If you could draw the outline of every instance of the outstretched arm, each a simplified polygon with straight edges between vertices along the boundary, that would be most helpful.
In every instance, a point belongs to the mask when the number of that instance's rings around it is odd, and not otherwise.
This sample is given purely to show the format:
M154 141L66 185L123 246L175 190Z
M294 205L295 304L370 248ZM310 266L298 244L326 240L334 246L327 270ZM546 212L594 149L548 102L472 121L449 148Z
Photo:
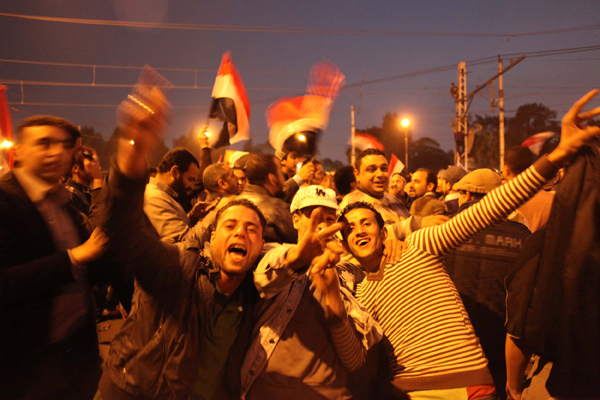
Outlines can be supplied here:
M179 261L179 253L176 247L161 241L144 214L143 205L146 176L148 172L147 156L156 142L165 122L165 114L168 108L168 104L159 88L139 88L146 92L144 98L147 103L145 108L133 102L124 101L120 107L120 121L129 139L120 141L116 158L112 166L106 188L105 221L103 225L110 239L114 258L119 265L125 268L130 268L144 289L153 294L160 295L167 292L166 288L175 287L181 278L181 271L178 267Z
M600 133L600 127L582 127L581 122L600 114L600 107L588 112L581 113L583 106L599 92L595 89L575 103L562 120L562 127L561 140L558 147L550 154L539 159L529 168L512 180L487 194L480 202L464 211L445 224L415 232L409 239L410 242L429 254L436 256L441 256L456 248L470 239L478 232L503 220L540 190L547 180L551 179L562 165L566 162L588 141Z

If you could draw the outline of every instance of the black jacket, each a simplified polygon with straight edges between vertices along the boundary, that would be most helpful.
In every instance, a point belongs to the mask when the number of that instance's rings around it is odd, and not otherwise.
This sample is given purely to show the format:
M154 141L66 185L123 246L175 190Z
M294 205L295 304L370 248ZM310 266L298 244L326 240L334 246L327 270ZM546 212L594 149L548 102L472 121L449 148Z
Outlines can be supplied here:
M107 191L103 225L111 241L111 251L115 261L123 268L130 267L137 283L132 310L121 330L112 342L104 372L118 389L135 398L164 399L188 399L199 372L200 344L204 329L203 321L213 305L214 286L211 282L210 272L220 273L212 267L211 259L206 253L198 251L199 244L193 241L181 243L177 246L161 241L143 211L145 180L130 180L113 168L109 176L109 183L102 189ZM253 283L252 273L248 273L239 290L244 290L244 311L239 333L230 353L226 368L227 388L231 396L239 396L241 363L249 342L252 327L253 305L258 295Z
M507 283L509 306L508 324L509 332L520 337L531 350L553 361L553 366L546 386L552 397L600 397L600 154L597 140L595 146L582 149L558 187L549 220L546 225L545 237L541 233L530 245L541 247L539 259L534 248L521 260L519 268ZM530 296L522 296L519 292L528 292Z
M19 394L28 389L33 379L39 377L33 376L35 369L43 358L47 350L51 308L52 300L61 286L74 280L71 270L71 264L67 251L57 251L53 239L44 219L27 195L11 171L0 178L0 398L19 398ZM84 334L85 351L89 352L89 360L91 364L98 363L98 348L93 313L91 313L90 323ZM84 240L89 236L85 226L85 218L71 206L66 207L79 230L80 237Z

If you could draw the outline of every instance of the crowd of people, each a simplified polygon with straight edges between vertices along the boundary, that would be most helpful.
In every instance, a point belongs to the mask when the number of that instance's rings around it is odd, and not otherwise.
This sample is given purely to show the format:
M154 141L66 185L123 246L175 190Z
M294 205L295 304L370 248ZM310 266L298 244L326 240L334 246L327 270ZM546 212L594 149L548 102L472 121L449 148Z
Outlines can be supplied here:
M600 399L600 199L599 128L584 124L600 110L581 111L598 91L588 93L563 117L560 143L555 150L536 159L529 149L520 145L507 150L502 171L484 168L467 171L456 165L437 172L423 168L390 175L386 153L369 147L358 154L353 164L327 173L313 155L285 145L273 154L249 154L228 162L213 162L207 138L202 135L199 158L183 147L170 150L156 167L146 162L164 127L169 105L159 88L143 88L145 104L126 101L120 106L119 122L126 136L104 173L93 148L82 147L79 129L64 118L37 115L22 121L16 130L15 168L0 179L0 399L394 399ZM118 305L116 317L126 319L103 360L99 357L96 323Z

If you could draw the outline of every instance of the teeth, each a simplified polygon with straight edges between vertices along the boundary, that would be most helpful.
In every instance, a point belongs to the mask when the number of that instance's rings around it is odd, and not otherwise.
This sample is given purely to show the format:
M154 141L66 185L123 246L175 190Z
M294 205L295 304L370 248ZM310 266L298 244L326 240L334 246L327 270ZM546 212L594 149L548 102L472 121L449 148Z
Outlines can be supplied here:
M247 250L245 246L240 244L235 244L229 247L229 252L233 252L237 254L240 254L245 256L247 254Z

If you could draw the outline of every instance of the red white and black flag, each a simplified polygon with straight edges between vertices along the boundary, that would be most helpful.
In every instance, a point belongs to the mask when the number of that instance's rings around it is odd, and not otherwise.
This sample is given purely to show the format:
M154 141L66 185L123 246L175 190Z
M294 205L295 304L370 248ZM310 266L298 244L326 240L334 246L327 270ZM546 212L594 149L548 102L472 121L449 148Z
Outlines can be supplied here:
M8 103L5 94L7 87L0 84L0 176L7 172L13 167L14 159L14 155L12 145L13 138L10 112Z
M549 131L548 132L544 132L533 135L527 138L522 144L522 146L528 147L535 155L539 155L543 147L547 140L557 135L555 132Z
M384 147L375 137L367 133L363 132L355 131L354 138L354 147L359 153L368 148L374 148L383 151ZM347 143L352 146L352 139Z
M224 122L221 132L215 133L217 137L212 138L211 143L213 148L223 147L237 142L250 139L250 130L249 126L250 112L250 104L245 89L244 85L231 59L229 51L223 55L218 72L212 94L212 101L208 118Z

